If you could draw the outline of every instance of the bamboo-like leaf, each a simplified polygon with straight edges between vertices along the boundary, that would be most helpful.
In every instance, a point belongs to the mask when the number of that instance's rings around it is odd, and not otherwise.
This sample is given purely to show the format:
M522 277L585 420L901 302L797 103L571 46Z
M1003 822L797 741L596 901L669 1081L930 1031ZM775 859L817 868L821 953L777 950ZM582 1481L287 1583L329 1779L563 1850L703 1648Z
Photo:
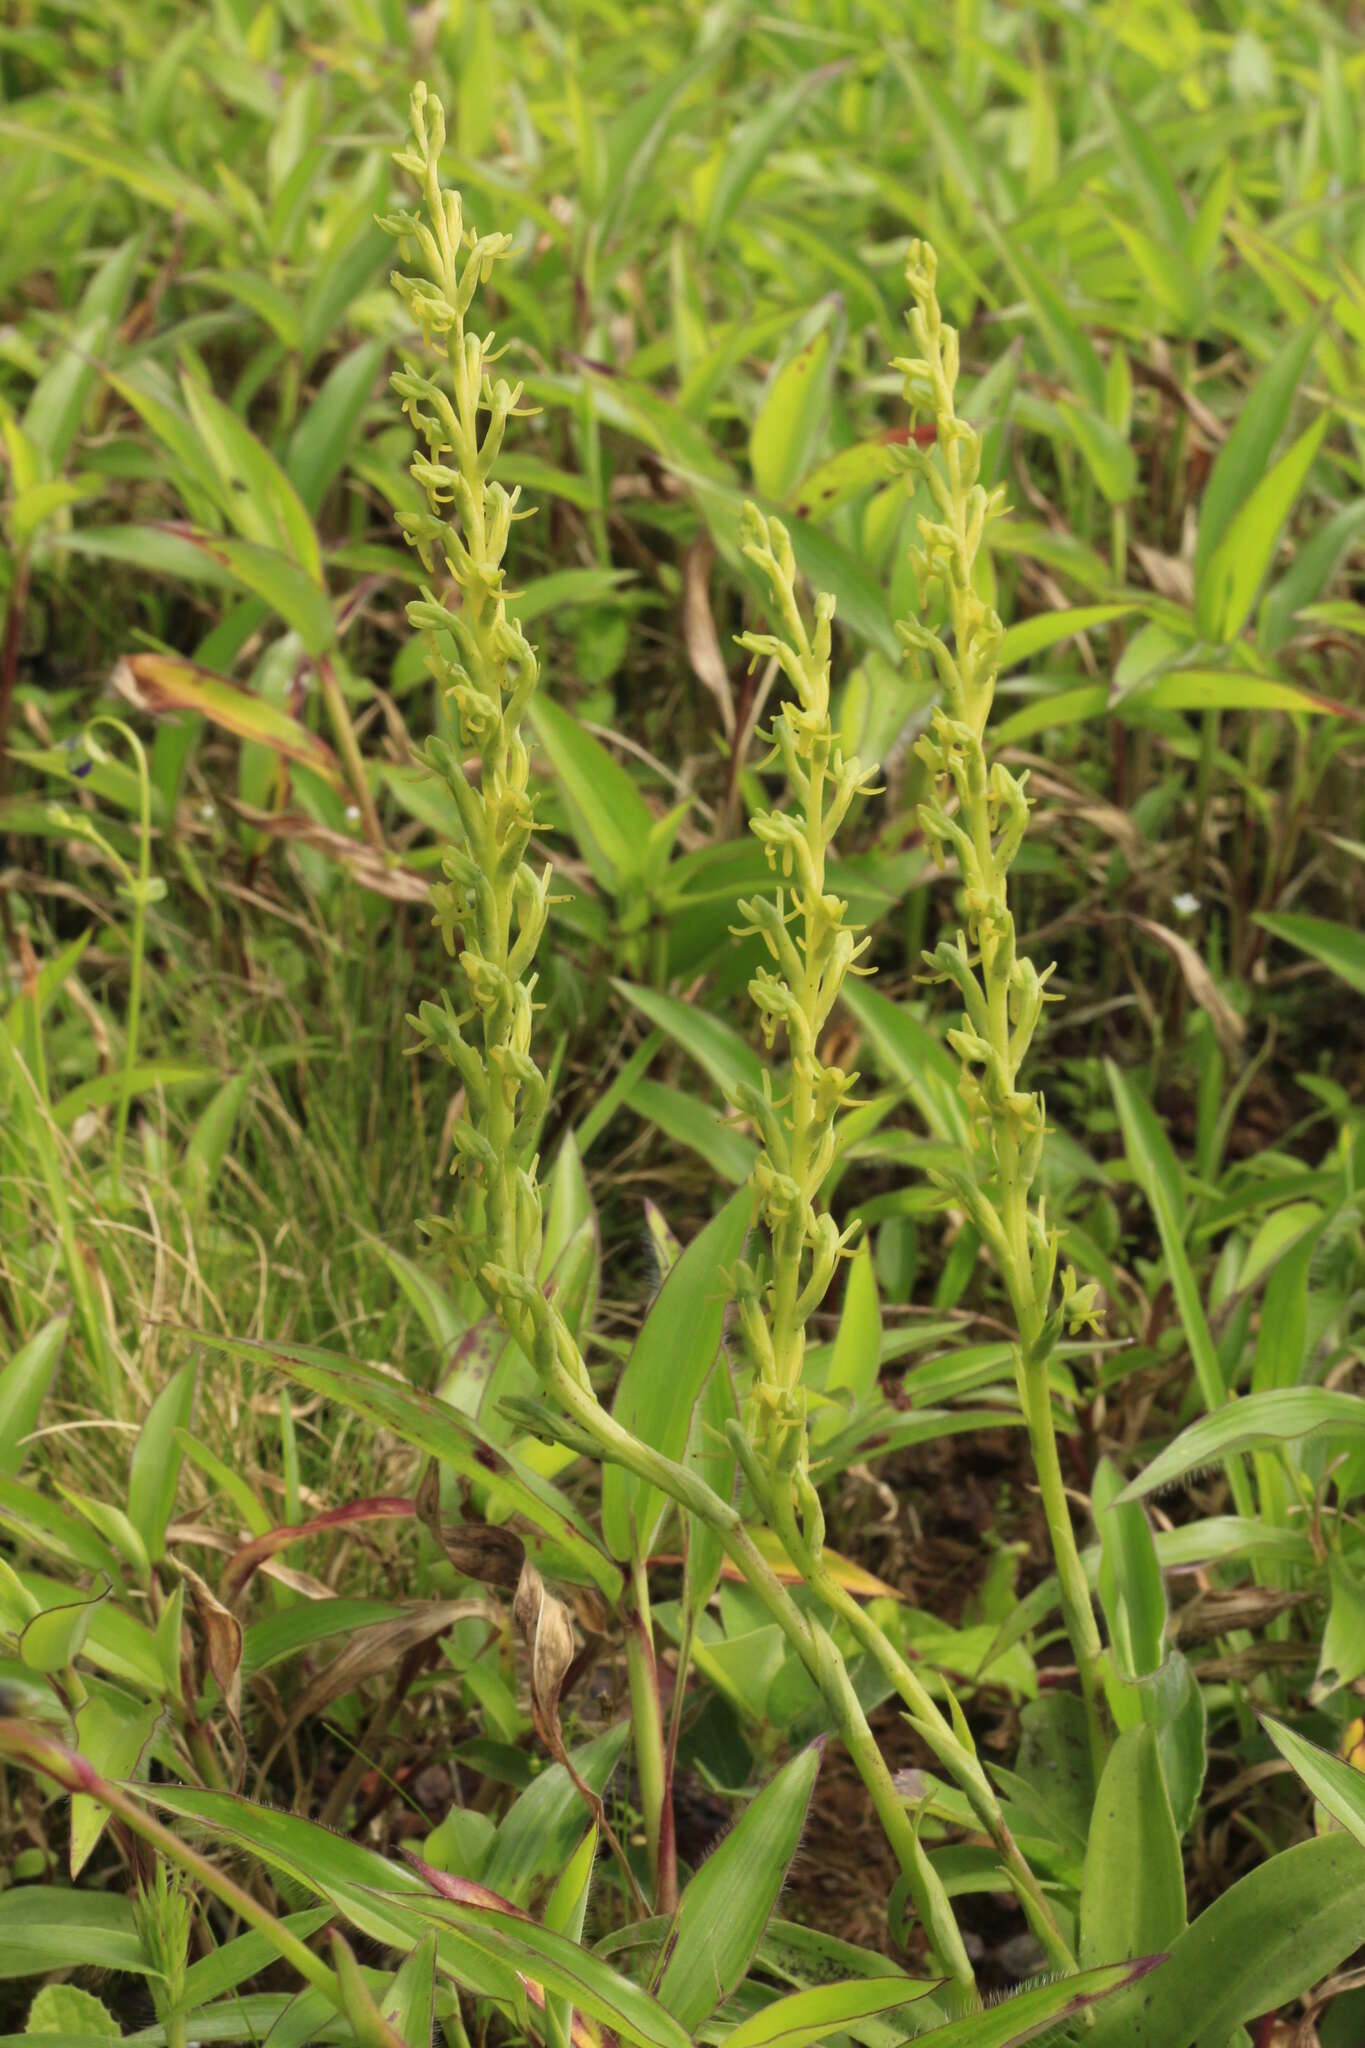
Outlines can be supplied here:
M127 1514L143 1540L151 1563L158 1563L165 1554L165 1536L174 1508L182 1455L179 1433L189 1428L194 1399L195 1369L192 1363L179 1369L165 1385L147 1413L129 1467Z
M11 1478L17 1474L29 1452L25 1439L33 1431L60 1361L70 1320L63 1314L48 1321L12 1355L0 1373L0 1476Z
M752 1192L742 1187L690 1244L667 1277L639 1335L618 1387L613 1414L633 1435L674 1462L683 1457L693 1412L720 1346L727 1303L724 1276L740 1253L752 1214ZM622 1559L648 1558L669 1503L657 1490L612 1464L603 1470L602 1530L614 1555Z
M1273 1742L1315 1798L1361 1847L1365 1849L1365 1775L1353 1764L1312 1743L1276 1719L1263 1714L1261 1723Z
M664 1945L656 1978L659 2000L691 2035L729 1995L747 1971L782 1888L801 1836L820 1761L820 1751L812 1746L791 1760L747 1807L737 1823L687 1885Z
M709 1075L723 1095L732 1097L740 1085L760 1088L763 1070L760 1061L732 1027L716 1016L658 990L613 979L613 987L642 1014L683 1048Z
M1144 1723L1122 1732L1110 1753L1098 1787L1087 1842L1081 1893L1079 1958L1083 1969L1165 1951L1184 1931L1186 1920L1184 1879L1179 1840L1162 1773L1156 1737Z
M109 1597L110 1587L107 1582L100 1591L90 1597L78 1597L41 1610L26 1623L19 1635L19 1651L22 1662L32 1671L55 1674L66 1670L81 1652L97 1611Z
M548 755L580 852L599 884L614 893L639 873L654 819L630 775L615 757L565 709L542 695L536 698L531 718L537 737Z
M725 2037L727 2048L807 2048L832 2033L843 2033L858 2023L892 2011L930 1994L938 1986L895 1975L821 1985L780 1998L745 2019Z
M1262 374L1215 461L1201 504L1194 566L1197 628L1205 637L1217 637L1219 625L1219 592L1209 572L1215 553L1263 475L1269 455L1284 430L1297 391L1321 330L1321 320L1304 321Z
M0 1979L22 1977L48 1971L69 1969L77 1956L85 1967L148 1974L154 1967L137 1934L131 1902L124 1894L91 1889L83 1890L44 1884L12 1886L0 1893Z
M1202 615L1216 620L1217 637L1229 642L1239 637L1250 615L1257 594L1270 567L1282 532L1326 433L1329 418L1325 413L1309 427L1259 480L1233 516L1220 542L1208 557L1203 572L1209 588L1198 593L1198 608Z
M935 2048L1014 2048L1051 2032L1061 2021L1083 2012L1135 1984L1164 1962L1164 1958L1148 1958L1136 1963L1127 1963L1088 1971L1016 1993L999 2004L929 2031L923 2038Z
M415 1920L462 1931L477 1945L549 1991L564 1995L574 2007L598 2019L641 2048L691 2048L690 2038L661 2002L572 1940L524 1917L495 1907L460 1903L449 1899L426 1896L406 1902Z
M1173 1946L1161 1969L1137 1991L1120 1994L1109 2008L1100 2007L1091 2037L1095 2048L1193 2048L1193 2043L1229 2043L1239 2026L1283 2007L1331 1973L1357 1947L1365 1899L1365 1851L1346 1835L1328 1835L1271 1856L1213 1901Z
M837 347L837 301L826 304L820 326L771 377L752 421L749 444L750 460L756 489L779 504L788 498L809 469L826 422L832 369Z
M1172 1484L1190 1473L1246 1450L1297 1442L1323 1429L1349 1438L1365 1432L1365 1397L1316 1386L1270 1388L1241 1397L1190 1425L1124 1489L1119 1502L1130 1501Z
M1255 921L1267 932L1321 963L1357 992L1365 994L1365 934L1354 928L1319 917L1298 913L1260 914Z

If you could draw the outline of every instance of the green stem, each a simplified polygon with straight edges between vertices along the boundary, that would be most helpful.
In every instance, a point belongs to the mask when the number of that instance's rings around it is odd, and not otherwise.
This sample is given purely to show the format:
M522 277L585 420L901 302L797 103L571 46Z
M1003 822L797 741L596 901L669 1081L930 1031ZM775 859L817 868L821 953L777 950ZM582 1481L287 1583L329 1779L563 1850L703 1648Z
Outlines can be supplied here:
M726 1552L782 1630L819 1690L840 1737L859 1772L898 1861L937 1966L968 1991L975 1985L971 1965L945 1893L923 1850L902 1796L898 1793L835 1643L802 1614L742 1525L723 1535Z
M142 1810L136 1799L121 1786L101 1778L82 1756L66 1748L43 1730L16 1720L0 1720L0 1756L45 1776L70 1793L85 1793L100 1803L169 1863L187 1872L250 1927L264 1935L279 1955L307 1982L322 1992L344 2017L346 2012L337 1978L288 1928L208 1859Z
M1046 1366L1027 1367L1020 1356L1016 1367L1019 1396L1025 1417L1060 1588L1063 1618L1076 1662L1087 1713L1092 1757L1097 1782L1108 1752L1103 1685L1105 1654L1094 1612L1089 1583L1080 1557L1059 1459Z
M1009 1881L1053 1967L1068 1973L1077 1966L1038 1880L1019 1851L986 1774L968 1752L915 1672L860 1604L838 1581L825 1563L798 1552L795 1558L808 1584L834 1614L838 1614L910 1712L939 1759L960 1784L982 1826L996 1848ZM783 1536L790 1543L792 1532Z
M782 1630L816 1684L874 1802L908 1883L912 1900L933 1943L941 1967L967 1988L973 1984L971 1967L950 1914L951 1936L945 1930L927 1864L835 1646L808 1622L746 1532L738 1512L695 1475L638 1441L600 1406L586 1381L557 1354L549 1373L551 1386L568 1413L592 1435L602 1454L662 1490L720 1535L727 1554ZM559 1352L573 1346L573 1339L560 1327Z
M369 843L378 852L383 853L385 846L382 829L374 802L358 737L330 656L322 655L318 662L318 674L324 703L336 742L341 753Z
M672 1830L664 1828L664 1813L669 1794L661 1709L646 1567L639 1559L631 1564L635 1611L627 1629L627 1663L635 1753L655 1910L663 1914L674 1910L677 1888L675 1856L662 1856L665 1835L671 1851Z
M151 783L147 758L140 739L123 720L103 714L90 721L90 727L107 726L123 737L134 757L139 783L139 846L137 880L129 889L133 907L128 1004L122 1077L117 1110L112 1165L114 1188L121 1191L123 1178L123 1159L133 1091L133 1082L139 1046L146 935L146 915L151 889Z

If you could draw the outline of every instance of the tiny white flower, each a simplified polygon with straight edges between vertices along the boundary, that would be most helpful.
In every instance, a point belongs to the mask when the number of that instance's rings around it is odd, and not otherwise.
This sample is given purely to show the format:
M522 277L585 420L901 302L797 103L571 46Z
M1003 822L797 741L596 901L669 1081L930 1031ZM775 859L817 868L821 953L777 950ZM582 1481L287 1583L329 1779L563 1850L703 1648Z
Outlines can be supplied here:
M199 806L198 815L201 821L207 823L213 821L217 814L215 805L211 802L206 801Z
M351 825L359 823L361 816L360 808L354 804L348 804L344 814L346 822Z
M1191 917L1198 913L1201 907L1199 898L1191 892L1185 891L1174 896L1172 900L1172 908L1180 917Z

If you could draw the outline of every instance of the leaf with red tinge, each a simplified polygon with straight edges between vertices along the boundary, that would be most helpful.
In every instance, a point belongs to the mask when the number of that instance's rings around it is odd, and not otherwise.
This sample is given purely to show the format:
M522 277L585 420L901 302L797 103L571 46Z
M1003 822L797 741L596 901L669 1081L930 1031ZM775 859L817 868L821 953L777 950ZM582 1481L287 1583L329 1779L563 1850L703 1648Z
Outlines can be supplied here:
M404 1851L409 1863L438 1895L463 1906L494 1911L535 1926L532 1916L496 1892L472 1880L433 1868L410 1851ZM577 2048L603 2048L600 2032L588 2026L582 2015L574 2013L571 2037ZM519 1978L532 2002L543 2010L546 2004L546 1993L541 1983L519 1971Z
M225 678L186 660L151 653L128 656L114 669L114 685L137 707L155 714L189 710L245 740L261 743L287 758L302 763L334 781L338 778L337 762L330 748L317 736L283 710L243 690Z
M511 1965L536 2004L542 2003L544 1990L557 1993L642 2048L691 2048L689 2036L659 2001L585 1948L503 1904L457 1900L446 1894L437 1898L406 1894L402 1906L412 1920L462 1932L505 1965Z
M415 1513L415 1502L408 1497L374 1496L347 1503L300 1524L278 1526L243 1546L230 1559L221 1578L218 1597L227 1607L235 1607L258 1568L282 1549L304 1538L356 1524L383 1520L412 1519Z

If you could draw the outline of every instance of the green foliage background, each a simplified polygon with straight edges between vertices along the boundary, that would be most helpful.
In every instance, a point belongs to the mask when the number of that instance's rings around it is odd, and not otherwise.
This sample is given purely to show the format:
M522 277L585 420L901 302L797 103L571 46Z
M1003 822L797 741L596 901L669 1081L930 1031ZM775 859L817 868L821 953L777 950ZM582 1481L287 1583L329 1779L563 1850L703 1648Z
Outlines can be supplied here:
M1365 66L1357 9L1265 0L1067 4L386 4L386 0L14 0L0 29L0 520L4 1023L0 1036L0 1680L26 1712L54 1715L46 1678L82 1666L111 1721L104 1770L234 1782L238 1728L256 1792L389 1847L403 1831L357 1762L403 1777L456 1750L465 1788L423 1853L473 1875L536 1757L513 1640L470 1613L429 1632L442 1660L406 1666L397 1597L481 1600L428 1536L372 1520L305 1539L246 1605L245 1696L228 1713L199 1596L247 1536L416 1489L413 1425L298 1355L290 1395L242 1347L313 1346L387 1367L485 1432L459 1482L492 1515L485 1452L523 1461L523 1517L552 1481L585 1527L597 1514L594 1474L498 1405L533 1386L445 1255L453 1090L403 1020L450 979L426 897L456 814L416 750L450 725L403 612L421 573L396 524L422 507L388 376L414 347L384 231L412 81L424 76L451 112L446 171L479 228L511 236L488 306L534 417L512 421L498 472L531 509L509 544L516 613L544 662L533 722L536 853L556 863L536 1041L554 1083L540 1150L549 1191L543 1261L607 1390L678 1247L721 1223L755 1148L723 1100L762 1071L735 904L767 875L747 821L782 800L761 745L775 677L734 643L765 624L766 589L741 550L744 498L787 523L802 576L837 599L835 725L884 786L855 800L832 877L879 973L849 993L836 1050L866 1088L825 1194L867 1245L811 1334L832 1542L913 1597L887 1606L904 1647L964 1677L975 1713L1017 1738L1048 1661L1055 1602L1023 1464L1003 1458L969 1586L946 1588L915 1557L974 1480L968 1431L1017 1428L999 1293L973 1227L926 1184L965 1140L947 1003L916 974L958 908L917 827L932 684L909 674L893 623L918 607L909 547L927 503L897 473L907 243L932 241L945 313L963 333L962 403L1015 510L993 531L989 594L1007 626L993 737L1035 800L1013 898L1023 944L1059 966L1029 1071L1052 1112L1043 1179L1065 1257L1104 1298L1103 1338L1064 1345L1052 1382L1109 1639L1197 1699L1198 1765L1162 1755L1200 1904L1315 1825L1257 1713L1346 1752L1365 1648L1355 1407L1361 1327L1361 755L1365 418ZM724 1799L819 1729L791 1668L729 1587L697 1652L685 1762ZM1150 1465L1159 1569L1093 1546L1099 1510ZM56 1802L0 1816L13 1897L67 1856ZM538 1853L504 1849L497 1892L536 1907L582 1831L568 1798ZM578 1525L541 1514L532 1546L546 1571L611 1592ZM375 1656L320 1697L318 1646L365 1627ZM587 1698L568 1720L606 1783L606 1716ZM879 1538L863 1473L917 1518ZM85 1819L96 1892L119 1851ZM620 1626L580 1611L616 1671ZM179 1672L180 1600L199 1666ZM1328 2048L1359 2024L1344 1998Z

